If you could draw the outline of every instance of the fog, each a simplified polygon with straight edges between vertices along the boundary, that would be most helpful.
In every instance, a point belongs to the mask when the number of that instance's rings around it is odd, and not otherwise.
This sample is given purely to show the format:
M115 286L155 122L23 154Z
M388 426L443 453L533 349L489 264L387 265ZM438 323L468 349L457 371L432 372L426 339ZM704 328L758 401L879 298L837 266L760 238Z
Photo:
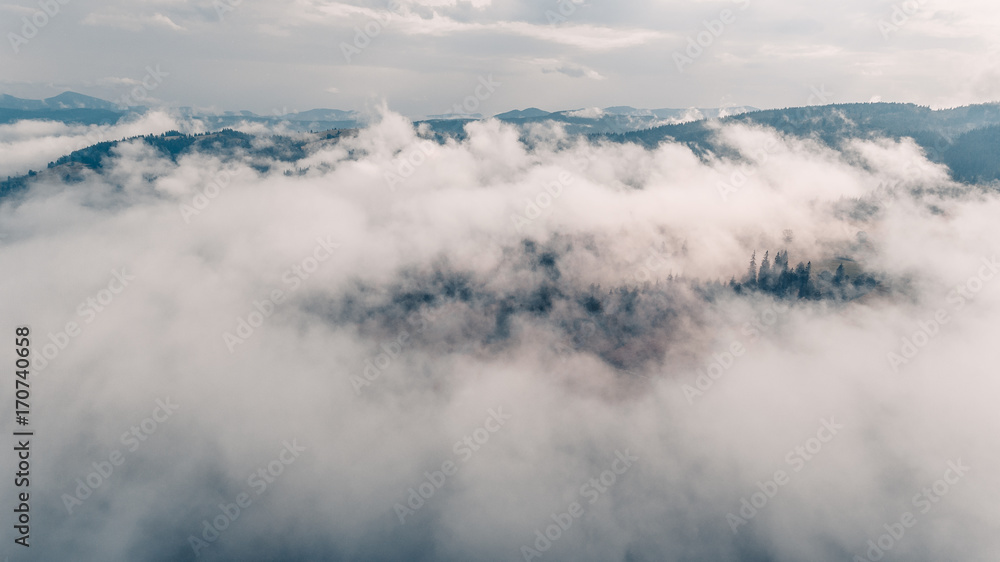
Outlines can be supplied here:
M86 125L40 120L23 120L8 124L0 124L0 151L3 155L0 165L0 176L17 176L25 174L30 170L38 171L62 156L97 143L141 135L158 134L171 130L179 130L190 133L203 132L204 128L198 121L183 121L163 111L152 111L146 114L111 125Z
M862 559L888 527L904 532L878 551L897 561L993 560L1000 545L991 523L998 519L996 381L998 196L993 188L956 184L911 141L855 140L838 149L746 125L719 125L717 137L742 158L699 153L669 142L656 149L572 138L556 127L519 130L494 120L469 124L465 140L438 143L401 116L385 110L373 126L335 140L312 135L305 159L261 163L261 155L186 154L174 161L139 141L120 143L102 169L69 183L47 174L0 204L0 305L9 331L26 324L32 331L32 547L12 552L11 560L640 560L825 561ZM781 296L743 284L752 255L759 267L766 252L811 265L813 279L843 263L850 278L869 275L879 286L844 298ZM93 129L23 121L0 127L6 174L13 175L69 152ZM101 131L108 139L175 129L200 133L200 125L157 113L142 122ZM88 495L88 475L113 466ZM18 431L7 403L2 418L8 431ZM14 505L13 487L4 488L3 505ZM253 502L231 514L241 493ZM12 456L4 455L4 473L16 472ZM8 546L16 535L9 524L1 533Z

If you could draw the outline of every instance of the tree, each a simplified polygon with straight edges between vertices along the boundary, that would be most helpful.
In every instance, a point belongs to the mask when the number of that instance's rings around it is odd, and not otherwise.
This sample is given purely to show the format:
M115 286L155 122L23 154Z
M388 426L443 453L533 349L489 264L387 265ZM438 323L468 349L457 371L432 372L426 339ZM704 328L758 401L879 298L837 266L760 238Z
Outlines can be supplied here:
M844 268L842 262L838 267L836 271L835 275L833 279L833 284L838 287L843 285L847 279Z
M748 271L743 283L752 287L756 285L758 272L757 273L756 254L754 250L748 270Z
M772 271L769 256L769 251L766 251L762 263L761 262L759 273L757 278L759 286L766 291L770 289L773 285L772 280Z

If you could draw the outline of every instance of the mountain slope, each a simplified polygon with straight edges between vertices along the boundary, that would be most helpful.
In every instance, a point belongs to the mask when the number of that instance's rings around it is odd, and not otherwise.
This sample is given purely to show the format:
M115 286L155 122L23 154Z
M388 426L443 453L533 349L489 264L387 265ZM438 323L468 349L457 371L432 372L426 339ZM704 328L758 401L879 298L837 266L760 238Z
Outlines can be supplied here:
M30 111L63 110L68 109L91 109L109 111L120 111L116 104L102 99L68 91L55 96L41 100L24 99L4 94L0 96L0 109L8 109Z

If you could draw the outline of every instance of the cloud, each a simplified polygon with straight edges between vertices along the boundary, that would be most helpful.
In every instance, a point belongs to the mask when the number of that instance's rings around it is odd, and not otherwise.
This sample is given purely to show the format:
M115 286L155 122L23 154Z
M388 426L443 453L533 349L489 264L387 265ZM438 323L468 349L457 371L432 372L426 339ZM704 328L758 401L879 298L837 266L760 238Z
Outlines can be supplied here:
M394 14L385 1L321 2L310 0L291 4L242 2L221 19L212 1L123 3L111 0L92 13L67 5L58 19L87 25L66 25L59 33L43 32L19 53L9 76L20 75L12 95L42 98L62 92L53 86L100 95L89 88L102 76L128 76L128 70L161 59L168 49L172 65L184 70L171 89L171 104L181 106L220 106L230 110L266 111L275 101L304 108L327 106L326 88L333 72L343 93L340 109L361 109L372 95L392 99L395 110L412 115L436 114L457 83L490 71L509 88L495 99L497 113L514 107L543 106L558 109L589 106L713 107L720 98L739 96L733 103L765 108L804 105L811 84L828 83L843 102L868 100L875 91L888 100L942 107L997 100L995 11L979 0L962 0L947 7L923 5L884 36L878 24L893 19L894 5L857 1L808 7L789 2L764 3L720 2L545 3L514 1L501 4L442 1L402 4ZM680 77L671 58L728 8L737 16ZM350 63L337 53L342 43L353 44L360 29L393 13L392 19ZM549 74L523 73L519 63L528 57L571 61L575 64ZM563 76L582 73L609 79L582 90ZM129 49L112 48L95 38L104 32L114 44L128 43ZM86 61L104 61L100 69L78 73ZM190 38L181 44L166 43L178 32ZM671 83L670 99L665 101L661 84ZM48 55L56 51L72 54L57 60ZM135 39L138 31L165 31ZM746 85L734 94L732 84Z
M454 7L463 4L468 4L477 9L482 9L490 6L493 4L492 0L410 0L404 3L418 6L437 7Z
M566 113L567 116L573 117L588 118L595 119L603 117L605 113L601 108L595 108L587 108L569 112Z
M603 80L607 78L595 70L579 64L563 61L556 59L533 59L529 63L542 67L542 73L548 73L557 72L573 78L586 78L594 80Z
M81 21L86 25L113 27L131 31L139 31L151 27L158 27L168 29L172 31L186 31L184 27L178 25L167 16L159 13L148 15L125 14L119 13L91 13Z
M462 22L435 14L430 18L409 18L401 28L407 34L441 36L459 33L492 33L517 35L545 42L550 42L577 48L587 51L606 51L633 47L652 42L665 36L657 31L638 29L620 29L588 24L542 25L513 21L501 21L489 24Z
M906 510L918 520L891 551L907 560L988 559L997 548L995 505L986 501L998 466L992 344L1000 297L988 266L1000 202L993 190L955 184L910 141L858 140L841 149L738 124L717 129L718 140L741 157L697 154L685 145L666 143L653 149L538 135L526 146L518 130L493 120L469 124L466 140L436 143L390 112L372 127L335 138L301 135L301 153L279 137L201 136L202 150L170 157L137 140L117 145L99 172L45 174L0 207L0 264L13 274L0 289L4 317L32 326L32 353L46 364L33 374L34 422L46 448L33 462L32 523L51 532L31 547L37 559L193 559L192 543L218 516L225 526L199 553L202 559L518 560L577 501L583 511L545 550L551 560L845 560L859 554ZM735 293L724 282L744 275L753 251L811 262L813 275L846 262L852 279L866 271L882 275L881 288L855 300L777 299L763 292ZM926 512L911 504L959 459L973 468ZM117 449L125 459L70 515L63 502ZM61 131L34 122L0 130L13 152ZM896 373L886 359L905 339L924 342ZM167 397L180 408L148 434L141 425ZM734 534L727 514L740 513L742 498L759 505ZM742 173L746 181L725 201L717 186ZM133 451L124 440L134 426L145 437ZM978 287L960 308L951 292ZM253 501L227 522L242 492ZM899 182L892 196L878 193L880 183ZM305 448L291 463L285 450L293 443ZM790 482L769 488L779 469ZM948 323L929 324L941 309Z
M145 134L157 134L171 130L182 130L186 132L202 132L201 124L181 121L163 111L153 111L135 119L126 120L113 125L74 125L51 121L22 120L9 124L0 125L0 144L6 156L0 164L0 176L18 176L33 170L43 169L48 163L72 152L100 142L117 140L128 137Z

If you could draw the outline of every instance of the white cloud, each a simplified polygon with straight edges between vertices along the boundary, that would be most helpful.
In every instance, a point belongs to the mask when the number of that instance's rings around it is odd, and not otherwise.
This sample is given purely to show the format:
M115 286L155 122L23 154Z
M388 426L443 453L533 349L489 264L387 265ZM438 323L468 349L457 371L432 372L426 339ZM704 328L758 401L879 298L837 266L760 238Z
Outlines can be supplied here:
M86 25L112 27L132 31L139 31L151 27L157 27L177 31L186 31L183 27L173 22L171 18L161 13L155 13L148 15L130 13L94 12L85 17L82 22Z
M0 146L5 156L0 163L0 176L18 176L26 173L30 170L43 170L48 163L72 152L100 142L115 140L137 135L162 133L172 129L190 132L202 132L199 124L179 121L169 114L155 110L135 120L124 121L115 125L91 126L63 124L59 122L27 120L0 125Z
M990 527L999 507L981 499L993 489L1000 458L990 437L1000 429L995 410L996 379L989 368L1000 295L990 284L896 376L885 356L945 302L948 291L980 270L995 238L1000 201L992 191L935 195L933 187L956 188L907 141L859 140L843 152L746 125L719 128L721 138L750 162L698 157L686 146L668 143L649 151L633 145L594 143L522 146L518 131L492 120L468 126L468 140L440 145L419 137L406 120L388 113L379 124L337 144L318 141L304 160L285 162L194 153L171 160L136 141L118 146L102 177L90 174L77 184L44 177L24 198L0 204L0 267L19 273L0 286L0 309L7 318L30 318L37 355L72 319L84 326L36 377L33 397L59 417L37 416L51 454L33 461L31 472L48 485L40 497L53 507L120 444L119 436L148 415L156 399L168 396L181 408L73 515L51 516L48 527L60 540L37 543L41 559L142 560L190 548L186 539L248 487L247 476L274 458L286 439L308 448L204 553L219 558L297 558L346 547L359 558L403 559L431 549L436 560L512 559L614 459L625 448L640 460L574 522L550 553L565 560L671 559L680 553L702 553L714 560L747 560L764 543L775 559L834 561L859 553L958 457L973 469L926 518L918 515L920 530L946 525L949 533L910 532L893 553L911 560L945 560L959 543L967 560L988 559L1000 545ZM708 280L743 273L750 252L787 245L793 260L813 258L813 269L854 242L863 227L873 250L863 264L908 282L854 303L795 302L775 326L751 340L745 326L768 308L768 299L727 297L711 303L683 284L668 300L677 316L648 319L644 308L615 317L626 335L606 348L567 336L547 312L513 313L500 336L502 296L549 285L567 293L600 284L599 295L630 281L654 249L663 262L649 274L663 285L671 272ZM724 518L778 469L792 472L786 456L831 416L845 427L735 536ZM881 214L858 224L835 209L894 177L923 192L903 194ZM447 459L461 468L402 526L393 508ZM692 406L680 390L736 340L748 349ZM512 416L466 463L456 459L453 446L500 406ZM125 267L136 279L85 325L76 308L108 285L112 270ZM573 178L521 232L509 220L563 173ZM0 128L9 148L62 132L50 123ZM222 337L263 306L267 317L231 355ZM351 383L387 346L395 358L359 397ZM717 182L748 169L751 177L729 205L718 198ZM384 178L414 154L424 155L394 192ZM410 305L435 313L424 329L392 315ZM608 356L629 359L644 352L660 359L625 372L607 363ZM198 214L185 224L178 207L210 192ZM318 238L326 235L342 245L313 264ZM275 308L260 304L280 287L288 294ZM391 346L405 329L406 349ZM536 240L538 253L525 250L525 238ZM644 338L656 321L668 328ZM286 274L301 280L293 292Z
M605 113L601 108L594 107L592 108L588 108L567 112L566 115L571 117L590 118L595 119L603 117Z

